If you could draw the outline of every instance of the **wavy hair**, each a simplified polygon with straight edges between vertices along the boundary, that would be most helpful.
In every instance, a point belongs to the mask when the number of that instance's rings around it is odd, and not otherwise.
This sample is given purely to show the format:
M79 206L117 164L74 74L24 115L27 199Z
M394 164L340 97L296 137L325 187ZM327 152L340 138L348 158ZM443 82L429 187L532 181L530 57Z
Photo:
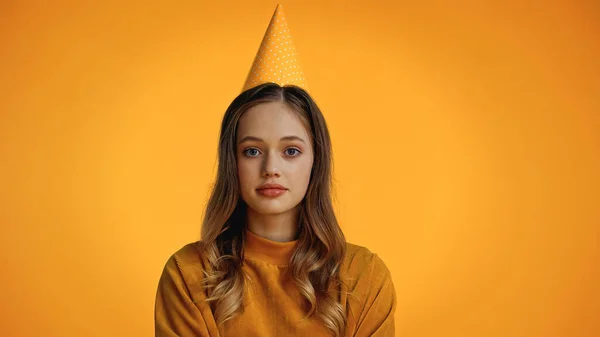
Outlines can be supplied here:
M205 273L205 287L208 296L207 301L210 305L217 324L221 325L243 311L241 300L244 294L245 278L242 268L244 249L244 223L247 206L240 195L236 158L236 135L238 122L243 113L253 106L268 102L284 102L298 115L309 133L313 145L314 161L308 188L302 203L298 222L299 228L298 244L287 269L307 304L307 318L314 315L336 336L343 335L347 318L339 301L340 278L339 269L346 250L346 241L334 213L331 196L333 163L330 135L323 115L310 95L300 87L289 85L281 86L274 83L266 83L244 91L235 98L226 111L222 121L218 149L218 166L217 175L205 211L201 232L202 252L208 263Z

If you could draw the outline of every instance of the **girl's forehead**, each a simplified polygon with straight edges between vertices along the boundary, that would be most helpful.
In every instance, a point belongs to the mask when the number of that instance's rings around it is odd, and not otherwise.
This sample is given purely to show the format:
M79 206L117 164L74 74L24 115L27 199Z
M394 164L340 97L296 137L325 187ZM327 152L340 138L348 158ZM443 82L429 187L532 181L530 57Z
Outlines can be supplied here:
M308 134L304 124L296 112L292 110L289 106L281 102L271 102L257 105L247 110L240 118L238 126L238 137L253 136L260 137L261 135L268 136L287 136L291 134L298 136L308 137Z

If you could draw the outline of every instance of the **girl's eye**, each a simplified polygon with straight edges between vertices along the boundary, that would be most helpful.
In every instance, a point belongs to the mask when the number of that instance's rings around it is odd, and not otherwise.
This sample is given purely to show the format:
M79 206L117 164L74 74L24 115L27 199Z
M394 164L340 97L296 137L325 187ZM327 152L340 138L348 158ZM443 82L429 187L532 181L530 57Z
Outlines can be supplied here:
M244 151L244 154L247 156L253 157L257 155L258 155L258 150L254 148L249 148Z
M243 152L245 156L250 157L255 157L259 155L260 153L259 149L253 148L249 148L243 151ZM289 148L285 150L285 154L289 156L294 157L298 156L300 153L299 149L293 148Z
M290 149L286 149L286 154L288 154L290 156L298 156L294 153L298 153L299 155L300 151L298 149L294 148L288 148ZM289 151L291 150L292 152Z

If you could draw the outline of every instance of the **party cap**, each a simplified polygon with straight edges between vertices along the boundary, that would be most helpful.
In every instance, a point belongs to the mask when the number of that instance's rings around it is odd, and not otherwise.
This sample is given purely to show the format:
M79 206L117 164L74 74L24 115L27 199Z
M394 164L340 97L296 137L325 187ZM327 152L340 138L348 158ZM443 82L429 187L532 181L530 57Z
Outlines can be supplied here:
M291 84L307 89L304 75L302 71L298 60L296 51L283 9L282 5L278 4L273 15L248 75L242 91L267 82L274 82L280 85Z

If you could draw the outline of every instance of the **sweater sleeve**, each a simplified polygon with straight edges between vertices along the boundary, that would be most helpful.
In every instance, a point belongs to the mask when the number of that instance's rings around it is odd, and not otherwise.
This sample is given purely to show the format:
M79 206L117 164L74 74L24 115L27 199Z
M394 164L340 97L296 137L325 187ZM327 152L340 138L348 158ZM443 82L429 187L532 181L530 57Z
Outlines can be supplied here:
M369 273L368 282L362 284L360 291L364 295L364 300L362 308L358 317L356 329L353 336L358 337L368 336L379 337L395 337L395 328L394 317L396 306L396 295L390 272L382 260L375 254L373 254Z
M192 299L182 271L175 255L167 261L160 279L156 296L155 307L155 337L209 337L210 335L201 312L195 304Z

